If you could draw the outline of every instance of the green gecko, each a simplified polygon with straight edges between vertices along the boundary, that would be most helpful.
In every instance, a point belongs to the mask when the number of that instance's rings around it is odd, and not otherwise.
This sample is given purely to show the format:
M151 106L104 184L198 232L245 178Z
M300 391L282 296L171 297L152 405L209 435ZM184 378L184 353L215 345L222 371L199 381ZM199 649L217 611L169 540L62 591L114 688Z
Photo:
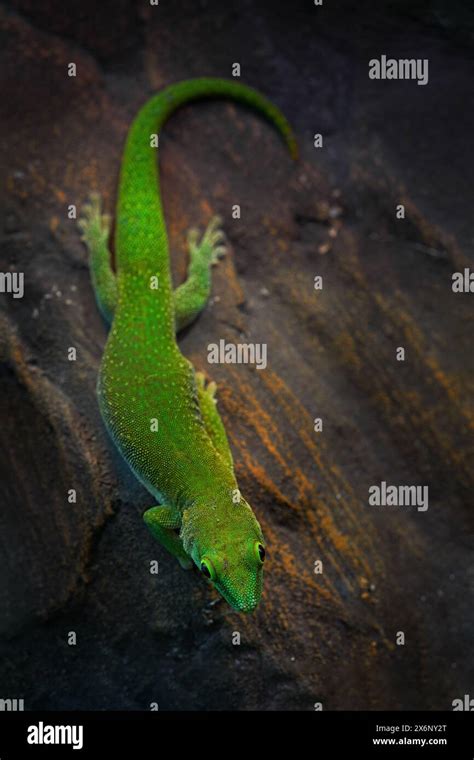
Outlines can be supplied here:
M157 152L151 142L173 111L183 104L196 99L222 97L242 102L260 112L277 127L295 159L297 152L296 141L284 116L270 101L248 86L222 79L202 78L175 83L150 99L140 110L129 130L121 166L115 225L116 274L112 269L108 241L111 225L110 217L102 213L100 195L92 195L79 224L89 251L91 277L99 309L111 326L100 367L97 389L100 410L108 432L135 475L156 501L142 516L153 536L187 569L194 563L235 610L248 613L256 608L261 598L265 544L261 528L248 502L240 495L234 471L233 459L223 424L216 407L215 383L206 384L205 379L180 352L176 338L177 332L192 322L206 305L211 289L211 268L225 251L223 234L218 216L212 219L200 240L198 230L188 232L189 262L187 280L174 290L171 281L168 243L158 179Z

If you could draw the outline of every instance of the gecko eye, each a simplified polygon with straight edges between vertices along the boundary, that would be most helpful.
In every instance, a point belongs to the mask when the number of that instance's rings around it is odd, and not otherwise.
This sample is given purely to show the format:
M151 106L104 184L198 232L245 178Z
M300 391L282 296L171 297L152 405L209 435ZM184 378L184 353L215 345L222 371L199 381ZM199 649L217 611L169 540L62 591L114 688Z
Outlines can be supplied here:
M211 580L215 580L216 574L213 566L211 562L205 557L201 562L200 568L203 575L207 578Z
M264 546L259 542L256 542L254 546L255 552L256 555L260 562L263 564L266 554Z

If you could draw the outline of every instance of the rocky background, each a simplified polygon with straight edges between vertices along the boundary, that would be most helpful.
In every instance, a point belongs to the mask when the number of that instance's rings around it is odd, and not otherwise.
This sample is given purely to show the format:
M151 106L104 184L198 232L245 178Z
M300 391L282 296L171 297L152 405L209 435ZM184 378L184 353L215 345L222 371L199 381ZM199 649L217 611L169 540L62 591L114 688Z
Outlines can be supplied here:
M25 273L24 299L0 293L0 698L24 698L26 709L148 709L153 701L163 709L312 710L317 701L326 709L450 709L452 700L474 690L473 565L473 295L452 293L451 274L473 264L474 13L468 1L329 2L182 2L111 0L9 0L0 9L0 63L1 269ZM235 105L208 102L184 107L167 125L161 140L161 177L176 283L186 275L185 231L221 212L230 244L228 255L215 271L212 303L181 339L182 352L218 383L219 407L231 439L240 485L262 523L269 550L264 597L254 616L240 616L219 601L197 571L186 572L148 535L140 516L151 500L117 455L103 428L95 397L95 380L106 334L89 282L87 258L67 205L81 206L92 189L100 190L112 212L122 146L132 117L149 95L175 80L202 75L230 76L232 63L241 63L242 80L261 89L284 110L297 131L302 157L293 165L276 135L258 117ZM220 339L268 343L269 369L207 365L207 345ZM430 83L368 80L368 60L380 56L429 58ZM368 506L368 487L381 482L429 485L429 510ZM242 206L241 221L230 218L234 202ZM396 205L405 204L406 220L396 220ZM312 289L315 274L324 278L323 291ZM323 134L324 148L313 148L314 133ZM148 572L152 560L161 563L158 577ZM406 348L406 362L395 360L398 346ZM315 417L323 418L323 433L312 430ZM77 362L67 361L68 347L77 348ZM70 62L77 64L77 78L66 76ZM68 504L68 490L77 490L77 504ZM70 631L77 632L77 646L67 645ZM323 575L314 574L315 561L323 560ZM234 631L241 632L241 646L231 643ZM406 645L395 644L401 630Z

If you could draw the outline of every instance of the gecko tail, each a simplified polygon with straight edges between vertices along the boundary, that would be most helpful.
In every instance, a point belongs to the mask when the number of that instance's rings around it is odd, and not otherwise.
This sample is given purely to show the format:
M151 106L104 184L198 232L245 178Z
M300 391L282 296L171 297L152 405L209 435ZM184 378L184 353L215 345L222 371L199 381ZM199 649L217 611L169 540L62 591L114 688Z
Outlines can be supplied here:
M148 100L138 113L129 130L121 167L116 225L116 255L118 268L135 268L138 263L154 263L158 272L165 275L169 268L168 245L159 187L157 152L160 131L167 120L180 106L198 100L211 98L232 100L246 105L266 118L277 130L286 144L293 159L297 159L298 151L295 136L283 113L267 98L253 88L237 82L218 78L196 78L172 84Z
M287 146L291 156L296 160L298 156L298 149L295 136L289 123L281 111L269 99L253 88L235 81L219 78L207 77L187 80L170 85L148 101L138 115L136 120L140 120L142 113L145 120L157 118L159 129L174 111L182 105L197 100L208 99L226 99L241 103L264 116L277 130Z

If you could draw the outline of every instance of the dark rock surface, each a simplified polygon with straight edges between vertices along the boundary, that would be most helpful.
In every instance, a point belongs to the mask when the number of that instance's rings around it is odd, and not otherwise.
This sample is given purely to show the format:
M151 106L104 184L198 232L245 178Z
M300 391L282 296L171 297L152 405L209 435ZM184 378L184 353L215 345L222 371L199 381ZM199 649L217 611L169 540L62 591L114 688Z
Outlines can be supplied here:
M473 688L473 409L472 295L451 292L451 274L473 263L474 110L472 106L474 15L467 2L328 2L318 9L311 2L161 3L11 0L0 9L1 271L25 272L25 298L0 294L0 466L2 489L0 516L0 698L24 697L26 709L148 709L152 701L164 709L310 709L320 700L326 709L444 709ZM89 283L86 255L66 207L82 204L92 188L102 191L112 211L122 146L131 118L150 94L172 81L203 75L230 76L233 61L242 64L242 79L270 96L295 124L302 160L293 166L273 132L255 116L227 103L201 103L182 109L167 126L161 142L161 179L177 282L185 275L185 231L220 211L232 248L215 273L212 303L181 340L183 352L218 382L220 407L233 447L240 484L262 523L270 552L263 602L254 616L239 616L218 601L197 572L185 573L147 533L139 516L151 501L120 460L103 430L95 398L95 377L106 335ZM207 344L220 338L268 343L269 367L264 373L245 366L207 366ZM367 60L381 56L430 58L430 83L374 82L367 77ZM380 482L429 485L429 510L368 507L368 487ZM234 202L242 205L242 220L230 219ZM323 417L324 433L313 433L313 418ZM323 292L313 291L314 275L324 276ZM316 131L324 135L324 149L312 147ZM395 220L395 207L406 205L407 219ZM396 347L406 348L406 362L396 362ZM159 576L149 573L151 560L160 560ZM313 574L314 561L323 560L324 574ZM77 63L77 78L66 76L70 62ZM397 631L405 632L406 646L395 645ZM68 347L77 349L77 362L67 361ZM68 504L68 490L77 490L77 504ZM70 631L76 631L77 646L67 645ZM241 633L241 646L231 643L234 630Z

